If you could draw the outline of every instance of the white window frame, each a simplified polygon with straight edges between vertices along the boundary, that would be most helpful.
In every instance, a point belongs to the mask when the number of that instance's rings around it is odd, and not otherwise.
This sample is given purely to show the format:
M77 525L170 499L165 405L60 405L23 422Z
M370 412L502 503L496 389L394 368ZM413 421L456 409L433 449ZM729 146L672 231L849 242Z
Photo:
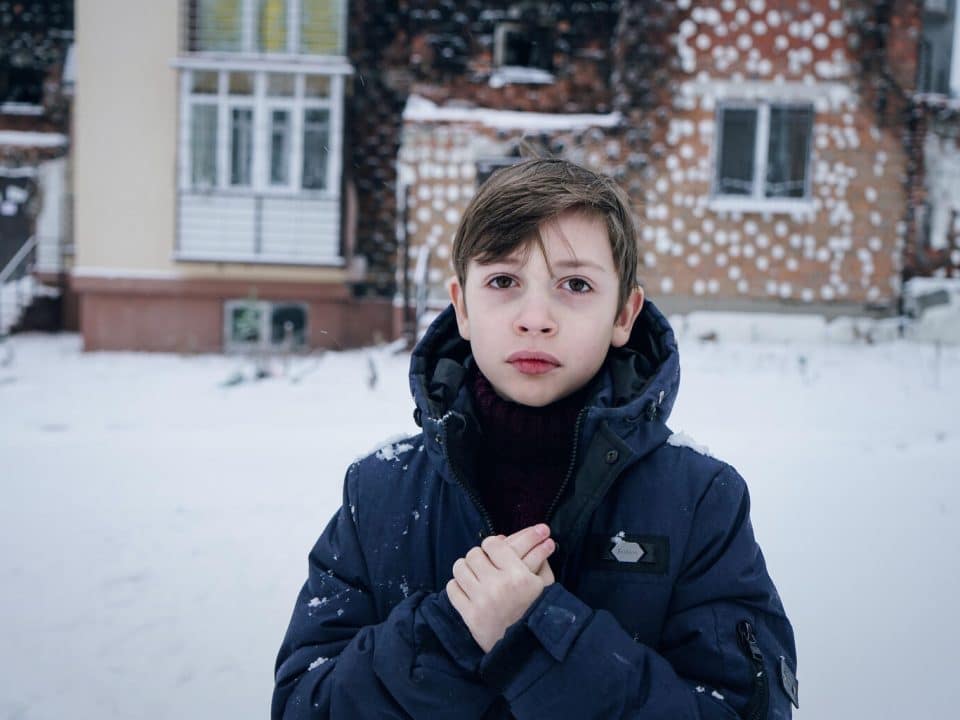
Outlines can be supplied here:
M303 67L294 68L281 64L271 67L262 65L177 63L181 68L181 112L179 154L179 187L182 192L245 195L291 196L305 198L338 198L340 194L342 136L343 132L344 72L331 73L329 68L305 71ZM217 184L213 187L193 187L192 182L192 106L216 104L218 111ZM301 187L303 156L303 120L305 112L311 109L327 109L329 113L329 148L327 156L327 176L325 189L305 189ZM253 112L253 153L250 186L234 186L230 184L230 114L234 108L251 108ZM289 181L287 185L271 185L269 155L271 148L270 112L275 109L289 109L291 113L291 145ZM295 97L267 97L267 75L275 70L283 74L294 74ZM254 76L254 92L252 96L228 95L229 72L251 72ZM218 94L193 94L191 90L194 71L218 73ZM324 98L305 98L306 78L307 74L322 75L329 78L329 95Z
M241 49L237 53L220 50L202 50L192 51L190 55L217 57L226 55L232 57L243 55L261 57L265 55L274 58L307 56L312 58L325 57L343 57L346 53L347 21L347 0L336 0L336 7L338 22L337 32L338 42L337 51L329 55L317 55L301 52L301 32L302 0L285 0L287 41L285 50L280 52L259 50L256 46L257 36L257 0L241 0ZM189 4L198 0L183 0L182 17L189 18ZM190 46L186 39L182 44L185 49ZM185 28L185 38L189 36L189 29Z
M810 107L815 116L815 107L812 103L781 100L747 101L729 100L718 104L715 117L715 140L713 152L711 191L708 207L714 211L725 212L806 213L814 211L814 201L812 193L811 171L814 150L813 143L813 124L810 133L804 178L805 184L804 196L800 198L770 198L765 196L765 182L768 160L767 156L770 130L770 109L774 106ZM753 188L751 195L733 195L721 194L718 189L718 177L723 128L722 113L729 109L750 109L758 112L754 144Z

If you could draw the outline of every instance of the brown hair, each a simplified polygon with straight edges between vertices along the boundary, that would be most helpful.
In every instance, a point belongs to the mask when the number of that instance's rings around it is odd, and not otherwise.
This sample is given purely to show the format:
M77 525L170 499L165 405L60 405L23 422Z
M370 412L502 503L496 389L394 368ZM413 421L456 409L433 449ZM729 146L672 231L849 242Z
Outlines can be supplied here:
M630 201L624 190L610 177L596 173L567 160L534 158L498 170L482 185L465 210L454 239L453 264L459 282L465 285L467 268L471 260L486 264L503 259L519 248L535 242L543 249L538 230L543 223L569 211L582 211L599 215L605 223L619 279L619 308L623 307L637 283L638 238Z

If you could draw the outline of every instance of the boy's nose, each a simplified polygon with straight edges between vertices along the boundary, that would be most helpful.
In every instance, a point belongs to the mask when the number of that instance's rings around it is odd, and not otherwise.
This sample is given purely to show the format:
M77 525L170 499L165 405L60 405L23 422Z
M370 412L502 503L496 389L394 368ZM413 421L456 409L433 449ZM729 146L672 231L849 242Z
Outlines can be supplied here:
M522 311L515 320L514 327L516 332L521 335L550 335L556 333L557 325L551 314L546 308L538 305L534 306L529 306Z

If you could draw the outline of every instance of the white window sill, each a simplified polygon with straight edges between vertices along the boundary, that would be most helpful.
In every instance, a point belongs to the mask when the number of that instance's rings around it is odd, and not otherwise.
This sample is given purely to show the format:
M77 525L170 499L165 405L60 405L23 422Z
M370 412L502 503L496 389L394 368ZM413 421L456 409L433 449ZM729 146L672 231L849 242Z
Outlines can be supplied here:
M206 70L228 69L238 71L267 71L297 73L302 72L307 73L337 75L353 75L354 69L345 56L235 53L215 52L195 52L174 58L170 62L171 67L179 69Z
M0 114L27 116L41 116L45 113L42 105L38 104L15 102L0 103Z
M219 254L215 255L207 254L193 254L186 252L176 252L172 259L177 262L220 263L255 265L279 265L342 268L346 264L343 257L317 257L311 258L307 257L299 258L287 256L246 255Z
M283 188L267 188L253 189L249 187L209 188L205 187L189 187L180 189L179 194L203 197L260 198L277 198L306 201L336 201L340 199L339 194L333 193L323 190L291 190Z
M489 80L489 86L497 88L510 84L552 84L555 79L553 74L540 68L516 66L501 66L494 71Z
M813 199L771 199L733 196L711 197L707 206L710 211L717 212L764 213L775 214L805 214L812 215L816 212Z

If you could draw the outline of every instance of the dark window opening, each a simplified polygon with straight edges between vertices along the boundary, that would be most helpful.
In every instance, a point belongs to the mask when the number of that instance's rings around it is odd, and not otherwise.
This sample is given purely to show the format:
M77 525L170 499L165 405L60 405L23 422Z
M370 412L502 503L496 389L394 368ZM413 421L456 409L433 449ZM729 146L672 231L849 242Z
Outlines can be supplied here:
M278 304L273 306L271 317L271 344L292 348L304 347L306 341L307 312L305 307L301 305L291 304L282 305Z
M720 146L718 162L717 192L722 195L751 195L753 189L755 150L755 138L757 127L757 109L725 108L721 112L721 125Z
M497 65L535 68L553 72L553 33L550 27L538 25L507 23L498 28Z
M920 42L917 78L918 89L923 92L950 94L950 76L952 60L955 14L955 0L940 0L936 2L924 2L922 21L922 36Z
M813 124L813 107L808 104L763 104L753 107L721 107L718 114L718 150L716 158L715 194L722 196L739 196L757 199L803 199L809 196L808 172Z
M45 75L43 71L32 67L16 67L0 65L0 103L21 103L37 105L42 104L44 92L44 81Z
M771 198L802 198L806 196L807 178L807 160L809 156L809 145L812 126L813 110L809 107L773 106L770 110L770 124L767 157L767 166L765 196Z
M477 188L485 183L493 173L502 168L511 166L520 162L523 158L517 156L515 157L501 157L481 158L476 161L476 174Z

